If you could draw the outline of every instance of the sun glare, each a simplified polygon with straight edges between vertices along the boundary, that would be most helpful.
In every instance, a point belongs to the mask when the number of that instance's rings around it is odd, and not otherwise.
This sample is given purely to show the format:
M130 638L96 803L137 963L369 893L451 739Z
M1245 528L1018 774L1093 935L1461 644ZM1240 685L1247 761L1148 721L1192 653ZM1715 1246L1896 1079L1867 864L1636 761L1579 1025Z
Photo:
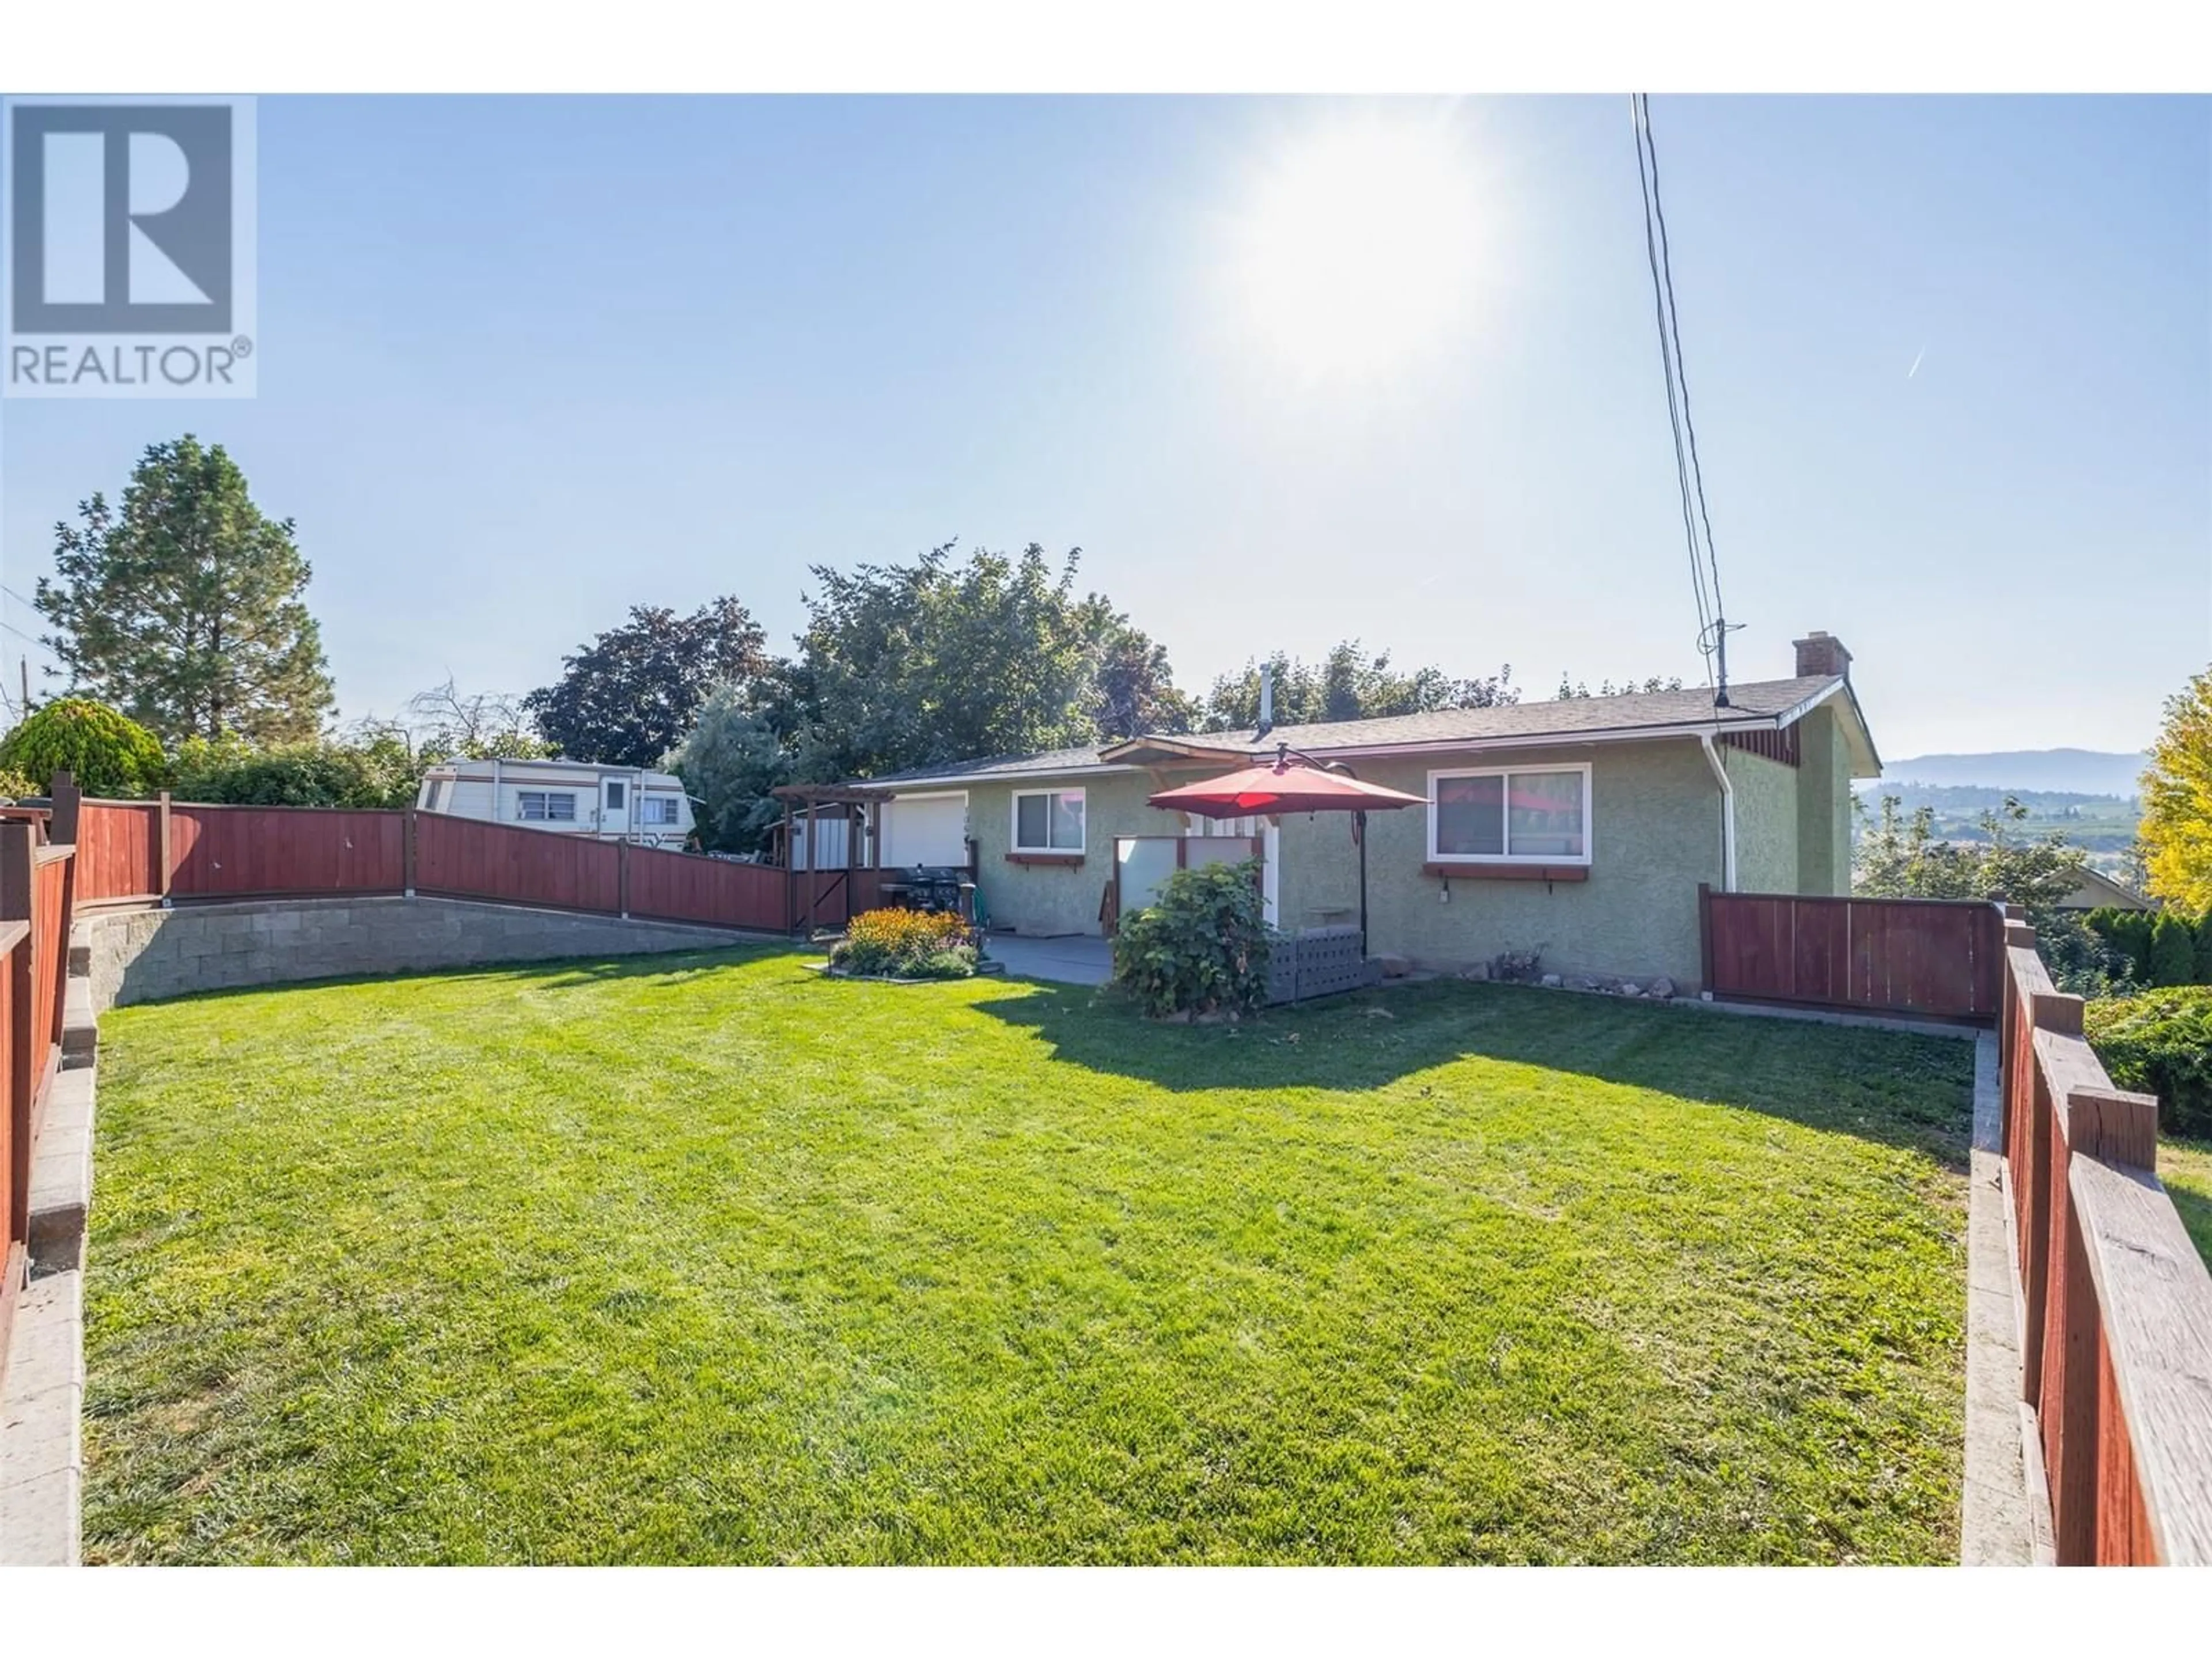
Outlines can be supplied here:
M1474 173L1461 139L1438 122L1376 118L1334 125L1290 142L1262 170L1234 229L1231 300L1239 322L1271 356L1308 376L1341 379L1389 372L1449 343L1471 320L1480 246Z

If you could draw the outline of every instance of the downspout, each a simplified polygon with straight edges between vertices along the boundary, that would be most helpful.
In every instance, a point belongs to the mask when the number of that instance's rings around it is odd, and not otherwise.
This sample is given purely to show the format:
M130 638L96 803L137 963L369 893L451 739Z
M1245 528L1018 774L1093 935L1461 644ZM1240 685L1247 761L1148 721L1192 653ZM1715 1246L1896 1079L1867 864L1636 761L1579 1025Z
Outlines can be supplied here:
M1704 754L1719 787L1722 801L1723 863L1721 890L1725 892L1736 891L1736 830L1735 801L1732 785L1723 760L1717 750L1711 730L1698 733Z

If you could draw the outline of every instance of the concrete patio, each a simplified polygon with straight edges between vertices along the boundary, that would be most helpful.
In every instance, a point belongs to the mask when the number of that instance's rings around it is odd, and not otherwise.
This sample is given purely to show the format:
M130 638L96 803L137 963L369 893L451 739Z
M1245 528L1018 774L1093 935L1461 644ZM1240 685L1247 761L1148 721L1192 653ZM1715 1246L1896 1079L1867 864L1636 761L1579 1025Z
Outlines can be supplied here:
M1039 938L994 934L988 939L988 955L1003 963L1009 975L1076 985L1097 985L1105 983L1111 975L1111 944L1106 938L1084 935Z

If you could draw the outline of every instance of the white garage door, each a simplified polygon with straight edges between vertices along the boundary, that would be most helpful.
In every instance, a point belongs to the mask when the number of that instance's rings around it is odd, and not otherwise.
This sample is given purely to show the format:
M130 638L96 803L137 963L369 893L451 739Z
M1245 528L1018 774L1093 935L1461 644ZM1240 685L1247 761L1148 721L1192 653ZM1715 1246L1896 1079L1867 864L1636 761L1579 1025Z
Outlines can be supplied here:
M964 866L969 860L966 844L967 798L965 793L902 799L888 803L883 807L882 863L884 867L908 867L915 865Z

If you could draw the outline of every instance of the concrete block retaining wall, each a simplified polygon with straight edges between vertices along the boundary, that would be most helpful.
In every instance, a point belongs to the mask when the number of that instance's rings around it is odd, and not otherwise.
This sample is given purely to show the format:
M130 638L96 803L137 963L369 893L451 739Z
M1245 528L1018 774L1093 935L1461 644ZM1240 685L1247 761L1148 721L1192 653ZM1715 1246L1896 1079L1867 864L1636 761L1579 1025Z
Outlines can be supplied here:
M431 897L387 896L318 900L261 901L80 915L76 943L84 949L93 1011L211 989L240 988L346 975L385 974L561 958L641 954L760 942L761 936L715 929Z

